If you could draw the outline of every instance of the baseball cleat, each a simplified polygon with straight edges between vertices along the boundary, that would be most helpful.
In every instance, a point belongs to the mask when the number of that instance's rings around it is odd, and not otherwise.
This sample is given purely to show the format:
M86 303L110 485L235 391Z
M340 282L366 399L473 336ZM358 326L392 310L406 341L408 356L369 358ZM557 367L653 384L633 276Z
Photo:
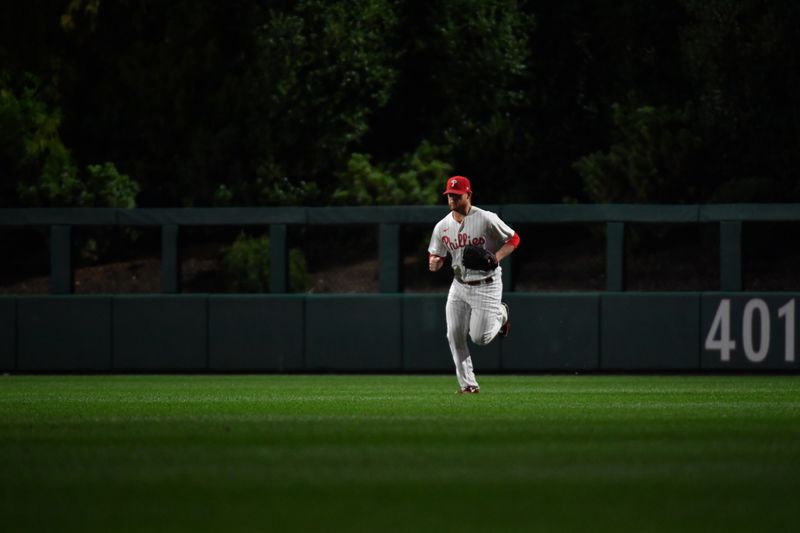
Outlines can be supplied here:
M468 387L460 388L457 392L457 394L476 394L480 392L480 391L479 387L470 386L466 386Z
M506 310L506 314L507 318L505 323L501 327L499 331L499 336L506 337L510 330L511 325L510 316L510 308L506 303L502 302L502 304Z

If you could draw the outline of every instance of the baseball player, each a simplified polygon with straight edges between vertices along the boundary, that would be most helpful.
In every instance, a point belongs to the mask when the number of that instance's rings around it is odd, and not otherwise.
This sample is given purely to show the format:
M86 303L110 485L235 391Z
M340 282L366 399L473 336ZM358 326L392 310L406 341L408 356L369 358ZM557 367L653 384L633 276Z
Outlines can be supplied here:
M515 250L520 242L519 236L494 213L472 205L472 192L469 180L461 175L448 178L445 191L450 213L436 224L429 245L429 271L437 271L442 268L446 255L450 253L454 279L449 290L446 307L447 337L454 361L459 388L458 393L478 393L480 388L474 374L467 341L468 336L476 345L486 345L498 336L506 336L510 330L509 307L502 301L502 272L499 262Z

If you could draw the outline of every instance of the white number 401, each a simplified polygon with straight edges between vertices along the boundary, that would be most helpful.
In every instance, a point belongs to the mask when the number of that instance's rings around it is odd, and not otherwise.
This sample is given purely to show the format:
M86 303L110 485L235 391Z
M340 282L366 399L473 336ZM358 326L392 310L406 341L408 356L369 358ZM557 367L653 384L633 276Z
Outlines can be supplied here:
M762 362L768 355L770 343L770 315L768 306L764 300L756 298L748 301L745 305L742 318L742 347L748 360L755 363ZM736 348L736 341L731 338L731 299L722 299L720 303L705 341L705 350L718 350L720 354L720 361L729 362L731 354ZM793 298L778 310L778 318L784 320L785 343L785 362L795 362L795 302ZM754 346L753 331L755 315L759 316L760 332L758 346Z

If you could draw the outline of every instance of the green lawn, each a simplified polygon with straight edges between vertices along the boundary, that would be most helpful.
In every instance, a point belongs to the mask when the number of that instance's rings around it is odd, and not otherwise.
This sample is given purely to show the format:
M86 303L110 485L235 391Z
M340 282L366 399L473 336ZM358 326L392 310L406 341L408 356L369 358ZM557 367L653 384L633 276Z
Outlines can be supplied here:
M800 494L800 376L481 376L482 394L457 396L454 376L9 376L0 379L0 528L4 531L332 531L759 531L797 531Z

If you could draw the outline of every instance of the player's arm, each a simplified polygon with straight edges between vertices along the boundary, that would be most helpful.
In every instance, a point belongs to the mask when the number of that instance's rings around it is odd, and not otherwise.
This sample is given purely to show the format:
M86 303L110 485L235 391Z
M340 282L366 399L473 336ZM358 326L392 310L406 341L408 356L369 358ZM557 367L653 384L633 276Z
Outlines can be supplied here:
M520 241L519 235L515 231L513 236L507 240L499 250L494 254L499 264L502 260L506 257L512 253L519 245Z
M444 265L447 252L441 241L441 224L437 224L433 232L428 250L429 270L433 272L440 270Z

